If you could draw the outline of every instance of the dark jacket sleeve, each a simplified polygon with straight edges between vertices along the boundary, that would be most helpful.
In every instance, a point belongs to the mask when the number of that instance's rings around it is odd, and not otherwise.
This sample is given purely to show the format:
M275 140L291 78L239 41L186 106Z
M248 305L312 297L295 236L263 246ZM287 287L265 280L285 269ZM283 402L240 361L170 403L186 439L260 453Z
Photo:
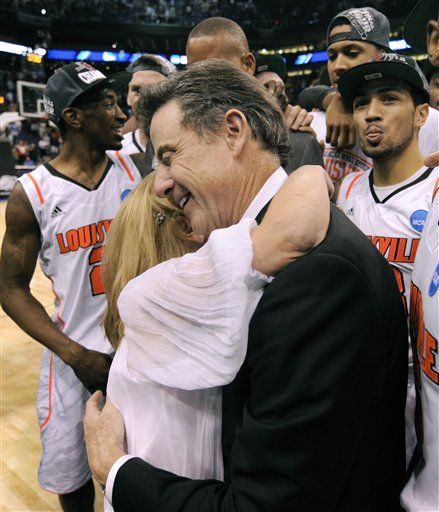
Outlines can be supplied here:
M317 254L301 258L284 269L266 290L251 322L247 361L250 372L250 398L244 408L242 423L236 432L231 455L231 481L229 485L215 480L200 481L183 478L155 468L140 459L130 459L118 470L113 489L113 505L116 512L135 511L194 512L273 512L323 510L341 510L337 505L357 462L360 441L366 434L388 436L388 432L376 433L369 425L380 411L375 405L387 379L385 361L388 348L380 330L382 313L374 295L360 270L349 262L333 255ZM400 372L398 396L395 397L403 426L404 365L403 357L396 365L396 373ZM370 489L365 485L365 496L358 496L358 505L343 510L370 510L360 506ZM379 460L381 445L378 439L368 450ZM365 468L367 479L373 479L372 468ZM398 502L398 488L389 491ZM395 510L391 508L377 508L372 510Z
M285 169L288 175L302 165L319 165L323 166L323 151L316 138L312 134L305 132L294 132L290 130L289 133L289 139L290 149L288 163Z

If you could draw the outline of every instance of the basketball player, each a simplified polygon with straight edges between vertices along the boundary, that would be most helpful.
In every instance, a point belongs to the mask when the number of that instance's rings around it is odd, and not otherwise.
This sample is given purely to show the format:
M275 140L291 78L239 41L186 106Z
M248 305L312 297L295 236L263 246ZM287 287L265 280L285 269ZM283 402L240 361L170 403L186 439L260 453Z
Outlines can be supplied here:
M340 78L346 71L358 65L363 64L375 58L381 52L391 52L389 39L390 25L386 16L380 12L370 7L348 9L336 15L329 24L327 40L328 62L327 66L329 76L334 92L324 100L328 105L326 113L313 113L314 119L311 127L316 131L318 141L326 139L324 153L325 168L336 185L349 173L370 170L372 163L371 159L367 157L356 142L356 135L351 113L348 106L344 103L338 91L338 86ZM430 109L428 119L420 131L419 138L420 153L425 157L439 149L439 115L437 111Z
M358 227L362 230L393 267L407 314L410 302L410 282L416 253L427 214L431 208L433 195L439 176L439 167L431 168L424 166L418 142L419 131L427 119L429 98L428 85L414 59L392 53L381 53L375 61L352 68L341 76L339 83L339 91L344 100L352 106L354 123L362 150L373 161L373 169L363 173L352 173L345 178L342 184L338 201L341 208ZM413 417L415 400L413 374L409 372L409 382L406 417L407 463L411 457L415 443Z
M147 87L163 81L169 76L177 70L173 64L162 57L150 54L144 54L127 66L127 71L133 74L128 86L127 102L134 114L136 113L137 105L142 87ZM153 154L151 145L144 130L137 128L124 134L121 151L126 154L144 153L147 151L151 152L151 162Z
M417 464L401 496L402 503L406 512L418 512L422 510L439 510L439 355L438 347L439 333L438 313L439 309L439 194L436 187L434 201L424 227L413 270L411 289L410 329L413 349L417 394L417 419L416 426L418 459Z
M3 243L1 260L3 280L1 303L8 315L28 334L46 347L43 353L38 396L38 417L42 446L42 456L39 468L39 478L42 488L58 494L63 511L87 512L93 510L94 489L87 461L83 433L84 405L92 390L105 390L111 359L111 348L99 323L106 304L100 265L104 242L112 220L123 199L142 179L130 158L126 156L123 167L110 150L121 149L122 128L126 118L118 106L116 92L127 85L131 75L125 72L108 77L88 64L76 62L60 67L48 81L44 94L44 105L49 118L57 124L63 136L62 149L56 158L20 178L9 199L6 211L6 233ZM55 299L55 312L51 320L43 306L31 293L29 287L38 256L44 273L51 280Z
M417 461L414 456L413 472L401 496L401 502L407 512L417 512L421 510L439 510L439 353L438 348L439 330L439 194L436 188L435 198L423 231L412 274L410 322L414 361L417 392L417 420L416 425L417 441ZM439 6L436 0L420 0L408 17L404 29L404 37L412 47L428 53L431 67L436 74L439 69ZM430 158L431 165L439 165L439 152ZM430 81L430 96L432 90Z
M210 59L219 59L230 63L251 76L255 75L256 65L255 56L249 50L249 46L245 33L239 25L230 19L219 17L212 17L202 21L192 29L187 39L186 50L189 65ZM322 150L315 137L310 133L299 131L294 131L290 127L289 134L289 140L290 150L288 164L284 167L288 174L300 166L308 164L323 165ZM288 104L287 109L283 111L287 126L296 128L296 118L302 119L302 109L297 108L294 115L290 117L291 111ZM306 125L311 119L305 116L303 121ZM268 88L269 92L276 92Z

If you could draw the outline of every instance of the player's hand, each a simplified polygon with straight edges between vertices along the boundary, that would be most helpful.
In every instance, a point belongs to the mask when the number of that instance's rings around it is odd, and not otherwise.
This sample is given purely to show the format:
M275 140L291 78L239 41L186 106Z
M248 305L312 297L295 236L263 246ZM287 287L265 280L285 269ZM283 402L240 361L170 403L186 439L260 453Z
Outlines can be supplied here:
M100 484L105 485L112 466L121 456L125 455L123 447L125 434L124 427L123 418L119 410L107 399L104 407L102 407L103 399L102 391L96 391L86 403L86 411L84 419L84 429L88 460L90 467L95 478Z
M100 352L88 349L74 342L69 358L65 361L72 369L77 377L91 394L97 390L101 390L104 394L106 391L107 381L112 359L110 355Z
M429 155L425 158L424 165L426 165L428 167L434 167L439 166L439 152L436 152Z
M333 98L328 107L326 113L326 123L327 127L326 142L339 149L350 148L354 146L356 141L356 132L351 113L349 111L346 107L340 95L336 94Z
M289 104L284 111L284 120L287 127L288 128L293 131L298 131L301 127L309 127L314 117L306 110L297 105L293 106Z

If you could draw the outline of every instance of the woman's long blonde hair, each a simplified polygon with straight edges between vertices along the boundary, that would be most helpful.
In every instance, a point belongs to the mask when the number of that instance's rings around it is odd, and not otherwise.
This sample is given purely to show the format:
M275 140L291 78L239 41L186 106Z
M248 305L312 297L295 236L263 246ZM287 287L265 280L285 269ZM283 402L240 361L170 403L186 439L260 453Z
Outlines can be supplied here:
M196 249L195 244L189 239L189 226L181 211L167 200L158 198L152 191L155 173L151 173L126 198L112 223L104 253L103 265L103 280L106 292L108 304L103 318L103 324L106 335L115 350L124 334L124 327L119 315L117 304L118 297L122 290L129 281L153 266L171 258L181 256Z

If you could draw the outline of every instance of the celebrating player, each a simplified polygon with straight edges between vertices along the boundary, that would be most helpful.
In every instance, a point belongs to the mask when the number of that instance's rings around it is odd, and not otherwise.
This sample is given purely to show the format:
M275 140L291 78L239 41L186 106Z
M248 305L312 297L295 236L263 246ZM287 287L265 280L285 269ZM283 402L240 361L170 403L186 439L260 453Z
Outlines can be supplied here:
M410 323L413 346L417 395L417 414L416 430L418 443L417 448L417 461L414 456L413 471L400 499L407 512L417 512L421 510L439 510L439 354L438 350L439 330L438 316L439 306L439 194L436 186L435 198L425 224L415 262L412 277ZM420 0L408 17L404 29L405 38L413 48L428 52L430 64L437 74L439 63L439 6L436 0ZM439 165L439 152L429 158L430 165ZM430 81L430 96L432 91Z
M43 352L38 399L38 416L43 451L39 469L40 484L44 489L58 494L63 511L89 512L93 510L94 489L88 464L83 436L84 407L90 391L105 390L111 359L111 348L99 323L106 304L100 269L103 246L112 220L125 196L137 185L141 178L130 158L126 156L123 167L109 150L121 149L122 129L126 117L118 106L116 92L127 85L131 75L125 72L108 77L88 64L76 62L60 67L48 81L44 95L45 109L49 116L59 127L63 137L63 146L57 158L20 178L9 199L6 211L6 232L2 249L2 268L3 282L1 303L8 315L27 333L47 348ZM51 321L43 306L31 293L29 286L39 255L44 274L51 280L55 299L55 312Z
M393 267L405 307L408 312L410 298L410 281L416 253L427 214L431 207L434 189L439 175L439 168L428 168L424 165L418 142L419 131L426 121L429 111L428 103L429 99L428 85L414 59L391 53L383 53L375 61L352 68L340 77L339 90L344 100L352 106L353 118L362 150L373 161L373 169L364 173L352 173L344 179L338 201L341 207L351 219L371 240ZM412 371L409 378L406 418L407 458L411 457L415 443L413 419L415 397Z
M171 74L176 71L175 66L165 59L159 56L148 54L143 54L128 66L127 71L133 74L128 86L127 102L135 115L137 109L137 105L142 87L146 87L151 86L164 80ZM125 133L122 143L122 152L127 154L146 153L148 154L149 167L151 167L153 155L153 150L146 134L141 128L135 126L133 130ZM131 123L131 117L126 123ZM133 118L134 123L136 118Z

